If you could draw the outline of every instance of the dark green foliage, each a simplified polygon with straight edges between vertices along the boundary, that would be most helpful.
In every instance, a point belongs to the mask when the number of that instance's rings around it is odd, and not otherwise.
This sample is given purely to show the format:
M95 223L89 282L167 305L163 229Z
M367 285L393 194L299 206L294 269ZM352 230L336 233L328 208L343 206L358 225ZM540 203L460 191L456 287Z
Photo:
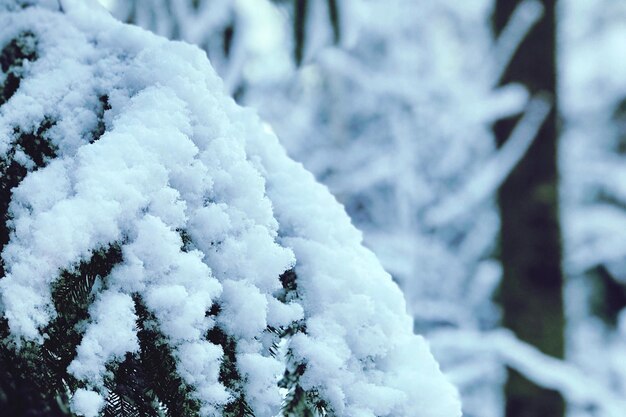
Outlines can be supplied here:
M278 300L284 303L290 302L298 297L297 286L297 276L294 269L289 269L291 270L286 271L279 277L282 287L279 293L275 294Z
M104 120L104 113L111 108L109 103L109 99L107 95L102 95L104 96L99 97L99 101L100 105L98 109L98 119L96 127L92 134L90 141L92 143L98 140L105 132L106 128Z
M120 416L129 417L159 416L151 407L152 403L152 399L144 392L145 380L139 360L131 354L127 354L125 361L118 365L115 371L116 379L107 381L106 385L110 392L106 400L106 405L103 413L104 417L116 417Z
M29 171L13 159L18 149L23 151L35 164L36 169L43 167L50 160L56 156L56 149L46 139L46 132L54 125L54 121L46 118L35 132L23 132L18 129L14 132L15 140L6 155L0 159L0 252L8 242L10 231L7 223L9 219L8 212L12 191L23 179ZM30 32L23 32L5 46L0 53L0 68L6 77L4 82L0 87L0 106L6 103L19 88L24 72L24 65L26 61L34 62L37 58L36 48L37 42L34 34ZM5 271L3 263L0 267L0 276L4 276Z
M0 331L3 342L0 346L0 400L0 410L12 410L10 416L14 417L42 415L59 416L68 414L69 391L78 387L77 381L67 373L67 367L75 355L76 347L80 342L82 335L79 324L88 318L88 308L95 296L94 287L98 278L108 275L114 265L121 261L121 252L118 244L98 251L87 261L81 262L74 270L61 272L60 277L53 287L53 299L58 315L43 332L46 341L41 345L31 342L26 343L17 352L11 342L8 332L8 323L3 319L0 323Z
M11 199L12 189L18 186L28 173L28 169L13 159L18 149L23 151L34 163L37 169L44 167L48 162L56 156L56 149L46 139L46 132L55 124L47 118L35 132L23 132L16 130L15 135L17 139L13 144L5 158L0 158L0 252L9 240L10 230L8 225L9 217L8 209ZM5 276L4 264L0 265L0 276Z
M300 379L306 370L306 364L295 358L292 351L288 350L286 354L287 364L285 372L282 378L279 382L279 387L286 389L287 393L283 403L282 414L287 417L302 417L333 416L332 411L324 400L320 398L316 390L304 390L300 384ZM281 338L293 336L297 333L306 333L306 325L303 319L282 330Z
M183 229L179 229L178 232L182 242L182 249L184 252L188 252L193 249L194 246L191 237L187 231Z
M5 318L0 318L0 416L12 417L46 415L53 417L67 415L67 396L64 389L49 391L44 381L51 376L52 371L47 368L36 345L30 343L24 344L18 354L11 343L8 324ZM33 162L36 169L45 166L49 160L55 157L56 150L46 139L45 135L55 122L46 118L35 132L23 132L18 129L14 132L15 139L6 156L0 160L0 252L8 242L10 234L8 209L13 189L24 179L28 172L26 168L14 160L14 155L18 149L24 152ZM5 75L4 83L0 87L0 105L4 104L17 92L24 74L25 61L33 62L37 59L35 34L25 31L7 44L0 53L0 68ZM5 264L0 261L0 278L5 275Z
M23 74L25 61L33 62L37 59L36 42L36 38L34 34L30 32L24 32L18 36L2 49L0 53L0 68L6 76L5 80L1 87L0 98L0 106L8 101L19 88Z
M83 262L71 271L63 271L54 286L53 298L58 314L54 321L44 330L46 339L43 345L27 344L17 353L9 343L7 321L0 321L0 335L5 341L0 349L0 410L11 410L11 417L44 415L57 416L68 415L69 392L81 387L81 383L67 373L67 367L74 358L76 349L82 338L82 325L88 318L88 308L92 304L100 286L106 284L104 279L115 265L122 261L120 245L116 244L96 252L89 261ZM192 389L183 382L176 372L175 360L165 338L158 329L155 318L144 306L139 297L135 297L140 352L134 355L128 354L123 363L108 365L111 377L104 381L109 393L103 415L109 417L183 417L197 415L199 404L191 398Z
M287 368L283 377L279 383L279 386L288 390L283 405L282 414L287 417L305 417L332 416L333 414L325 401L321 399L316 390L304 390L300 384L300 379L306 370L306 365L296 360L293 356L292 351L287 351Z
M42 377L49 376L43 363L37 355L37 349L31 345L24 346L18 354L9 343L8 323L2 318L0 324L0 417L33 417L37 416L62 417L70 415L67 408L68 396L64 393L59 395L49 392L41 383Z
M53 286L53 301L58 315L46 328L44 334L46 339L41 349L42 356L49 377L45 381L49 388L59 392L64 392L67 383L74 390L77 386L77 382L67 372L67 368L74 358L76 349L82 338L83 333L80 324L88 319L88 308L93 302L97 293L96 282L108 276L114 266L122 261L121 249L119 244L114 244L109 247L96 251L89 261L81 262L74 271L63 271Z
M207 334L207 340L214 344L222 347L224 354L220 368L219 381L230 391L234 399L224 409L223 416L236 417L253 416L253 413L245 398L241 383L242 379L237 368L236 355L236 341L216 325ZM214 306L217 313L219 313L219 306Z
M286 354L286 369L282 378L279 382L279 387L283 388L287 390L287 394L284 400L282 412L284 416L293 417L308 417L332 415L330 408L327 405L319 396L317 392L313 390L304 390L300 384L300 379L306 370L306 365L293 356L293 352L289 349ZM297 276L295 269L291 269L280 275L280 279L283 289L275 296L281 301L285 303L291 302L299 297L297 281ZM277 329L269 328L268 330L278 334L278 341L291 337L298 333L307 333L305 320L300 320L285 328ZM276 352L278 345L274 345L269 351Z
M175 360L165 338L158 329L155 318L147 309L139 297L134 296L135 308L138 318L137 322L140 351L136 354L127 354L125 360L117 365L109 365L109 370L113 378L108 378L105 383L109 391L106 406L103 412L103 417L157 417L161 416L176 417L196 416L200 405L191 398L192 389L177 375Z
M192 389L177 375L175 360L164 336L159 330L154 315L149 312L138 296L134 297L139 329L138 335L140 347L138 358L130 358L121 366L116 375L116 380L118 387L113 393L131 398L138 409L150 404L150 412L144 411L143 416L150 416L160 410L164 411L164 415L174 417L196 416L199 409L199 403L191 398ZM133 371L129 375L125 370Z
M284 416L291 417L316 417L319 415L325 415L322 407L319 409L311 406L312 403L314 403L314 399L309 396L306 391L302 389L299 385L294 385L294 388L290 390L286 396L282 412Z
M103 417L140 417L144 415L139 412L137 408L124 398L112 392L107 398L105 409L103 413Z

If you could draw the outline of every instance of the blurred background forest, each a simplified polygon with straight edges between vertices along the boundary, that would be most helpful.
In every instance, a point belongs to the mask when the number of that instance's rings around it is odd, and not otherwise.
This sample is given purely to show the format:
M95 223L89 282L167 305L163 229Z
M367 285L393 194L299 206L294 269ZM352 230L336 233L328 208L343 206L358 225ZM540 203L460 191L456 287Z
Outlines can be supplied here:
M465 417L623 417L626 409L626 107L626 1L615 0L100 0L115 16L165 36L193 43L205 50L228 91L239 103L256 108L290 153L325 183L344 205L369 245L404 291L418 331L426 336L445 373L461 391Z

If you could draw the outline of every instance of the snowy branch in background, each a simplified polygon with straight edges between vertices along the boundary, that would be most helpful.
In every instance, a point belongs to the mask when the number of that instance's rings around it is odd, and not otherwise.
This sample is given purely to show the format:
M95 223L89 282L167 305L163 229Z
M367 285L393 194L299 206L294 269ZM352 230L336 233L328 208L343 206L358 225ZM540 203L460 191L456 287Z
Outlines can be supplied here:
M434 227L441 226L452 221L459 216L472 212L477 206L489 198L493 197L501 185L523 157L535 138L539 130L552 108L551 98L539 94L531 99L524 114L515 127L509 138L488 162L460 190L439 206L432 208L426 215L426 223Z
M536 23L543 17L544 7L539 0L525 0L517 6L511 16L509 21L502 31L496 42L493 53L495 62L493 76L494 84L498 83L508 66L519 46L526 37Z
M488 355L497 357L499 362L519 372L538 385L553 390L559 391L570 404L600 411L602 416L611 417L621 417L626 406L626 400L618 393L610 389L603 381L595 379L571 363L546 355L534 347L518 339L510 331L500 330L489 332L453 332L441 331L432 333L432 342L434 350L473 352L474 355ZM454 381L455 375L451 372L450 376Z

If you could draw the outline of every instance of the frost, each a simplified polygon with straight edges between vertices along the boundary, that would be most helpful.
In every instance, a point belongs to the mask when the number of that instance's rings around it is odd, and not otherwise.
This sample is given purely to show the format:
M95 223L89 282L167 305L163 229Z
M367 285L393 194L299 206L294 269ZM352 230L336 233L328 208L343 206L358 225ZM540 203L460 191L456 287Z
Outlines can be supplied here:
M92 280L88 319L77 324L82 338L67 372L79 381L72 400L72 411L83 416L98 416L111 389L106 380L115 378L116 366L142 352L142 333L158 332L201 415L219 415L234 402L243 402L258 416L276 415L285 401L278 382L295 367L286 388L304 390L314 405L344 416L387 416L453 417L461 415L456 391L442 376L423 338L414 334L402 295L373 254L362 246L362 236L352 225L342 206L299 164L293 161L252 111L236 106L200 49L180 42L171 42L135 27L120 24L92 2L63 0L62 11L44 2L0 15L0 44L4 45L28 32L33 34L37 56L23 68L19 87L0 109L1 157L19 164L25 172L11 192L8 229L10 236L2 252L6 275L0 280L0 304L15 343L44 342L47 330L62 313L54 286L106 251L120 255L107 257L108 268ZM30 132L51 146L44 159L19 143L19 132Z

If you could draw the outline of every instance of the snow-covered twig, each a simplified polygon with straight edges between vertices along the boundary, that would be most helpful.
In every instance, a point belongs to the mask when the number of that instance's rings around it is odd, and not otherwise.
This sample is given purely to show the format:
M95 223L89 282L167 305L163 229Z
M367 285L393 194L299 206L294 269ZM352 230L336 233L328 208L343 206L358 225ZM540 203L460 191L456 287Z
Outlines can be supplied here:
M494 194L524 155L532 143L552 107L550 100L546 95L540 94L531 99L523 116L518 123L508 139L502 147L485 165L479 173L471 178L459 192L453 195L441 204L431 209L426 215L426 223L432 226L440 226L450 222L469 211Z
M461 350L465 353L484 354L492 356L503 364L516 370L535 383L545 388L559 391L568 403L595 408L602 411L599 415L610 417L622 417L626 406L626 400L617 395L601 381L596 380L572 364L545 354L534 347L518 339L512 332L504 330L485 333L470 331L443 331L431 334L431 342L435 351L442 350ZM453 369L449 376L454 379Z
M517 6L496 42L494 52L495 70L493 76L493 80L497 83L504 73L520 44L526 37L532 28L542 17L545 9L539 0L525 0Z

